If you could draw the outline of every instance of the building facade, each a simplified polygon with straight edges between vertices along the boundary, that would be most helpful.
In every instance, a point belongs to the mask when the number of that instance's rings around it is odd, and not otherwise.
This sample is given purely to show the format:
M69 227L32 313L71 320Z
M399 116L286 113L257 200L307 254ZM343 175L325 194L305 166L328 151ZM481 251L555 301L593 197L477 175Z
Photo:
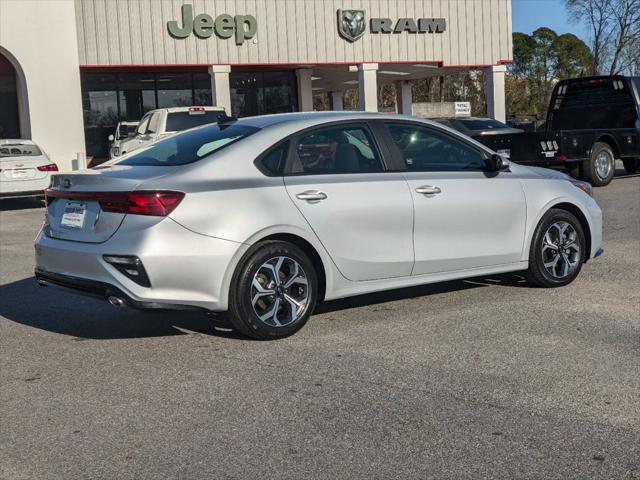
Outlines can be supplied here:
M328 93L333 109L343 109L343 93L349 89L358 89L359 109L376 112L378 85L395 83L399 113L411 113L411 80L480 68L485 71L488 115L504 120L504 66L512 60L511 25L511 0L65 0L0 0L0 136L34 138L62 168L68 169L81 151L94 156L106 155L107 138L119 120L137 120L149 109L185 105L218 105L237 116L312 110L314 93Z

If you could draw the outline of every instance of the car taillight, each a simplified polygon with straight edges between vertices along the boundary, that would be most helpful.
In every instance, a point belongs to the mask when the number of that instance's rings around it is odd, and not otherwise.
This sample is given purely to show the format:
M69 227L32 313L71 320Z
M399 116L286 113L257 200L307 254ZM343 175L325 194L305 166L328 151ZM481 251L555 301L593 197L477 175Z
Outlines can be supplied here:
M131 214L154 216L167 216L177 207L184 197L185 193L173 191L147 191L125 192L68 192L53 190L46 190L45 195L47 206L54 198L61 198L69 200L88 201L97 201L104 212Z
M51 163L53 164L49 164L40 166L37 167L37 170L44 172L60 171L55 163Z

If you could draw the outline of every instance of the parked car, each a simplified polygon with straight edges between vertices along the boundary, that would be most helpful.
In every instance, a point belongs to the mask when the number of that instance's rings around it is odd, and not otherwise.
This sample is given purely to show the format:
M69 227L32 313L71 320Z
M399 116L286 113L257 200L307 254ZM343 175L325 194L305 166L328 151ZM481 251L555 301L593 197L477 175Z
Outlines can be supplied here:
M33 141L21 139L0 139L0 197L17 197L42 196L49 185L51 172L58 172L58 166L52 162L44 151Z
M291 335L303 326L319 301L415 285L511 271L527 271L531 284L546 287L565 286L576 278L584 262L601 254L602 212L591 195L591 187L560 172L514 164L475 141L437 123L404 116L368 113L310 112L227 120L171 136L92 170L56 175L48 192L46 222L36 238L36 276L42 285L58 285L101 296L116 306L128 305L140 308L194 308L227 313L235 329L260 340Z
M565 169L574 177L584 179L596 186L604 186L611 182L615 173L615 160L620 157L628 174L637 172L640 160L640 77L609 76L568 79L558 82L554 88L548 109L546 122L538 131L487 137L477 139L489 147L495 149L505 142L511 143L511 159L520 163L527 163Z
M493 150L509 159L511 150L511 141L509 136L502 137L502 135L509 134L519 134L525 130L511 127L503 123L491 118L465 117L450 117L448 118L439 118L433 119L437 122L450 127L460 132L473 138L482 137L489 135L501 135L500 140L493 143Z
M217 107L192 106L194 107L178 107L158 109L147 112L139 122L132 137L121 142L119 154L123 155L131 152L139 148L166 136L188 129L207 124L216 122L219 116L224 113L224 109Z
M132 122L130 121L122 121L118 123L114 134L109 135L108 139L110 143L109 154L110 159L121 155L120 144L125 140L135 136L139 121Z

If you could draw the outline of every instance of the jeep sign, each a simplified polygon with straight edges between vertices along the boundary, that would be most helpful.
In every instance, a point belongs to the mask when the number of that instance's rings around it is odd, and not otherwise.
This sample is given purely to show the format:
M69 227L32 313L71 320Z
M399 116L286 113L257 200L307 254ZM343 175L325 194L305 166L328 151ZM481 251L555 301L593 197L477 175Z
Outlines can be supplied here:
M236 45L242 45L244 41L250 39L256 34L257 28L257 23L256 18L250 15L237 15L233 16L226 14L222 14L214 19L209 14L203 13L193 16L193 6L189 4L184 4L181 9L182 13L182 25L180 26L177 21L173 20L167 22L168 33L173 37L179 39L188 38L193 32L198 38L207 39L214 33L219 37L223 39L228 39L235 35L235 41Z
M421 33L443 33L446 29L446 19L442 18L421 18L417 19L411 18L400 18L395 23L389 18L372 18L370 21L370 32L374 34L388 34L392 33L397 34L405 32L414 34ZM351 42L355 41L363 35L366 29L365 10L354 10L340 9L338 12L338 31L342 37Z

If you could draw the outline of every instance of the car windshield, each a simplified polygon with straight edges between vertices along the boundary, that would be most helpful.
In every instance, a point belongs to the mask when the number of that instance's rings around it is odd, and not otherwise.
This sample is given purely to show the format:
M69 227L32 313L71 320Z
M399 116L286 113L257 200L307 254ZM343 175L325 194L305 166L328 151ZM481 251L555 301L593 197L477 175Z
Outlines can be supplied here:
M167 118L165 131L170 132L182 131L199 126L216 122L222 111L215 111L193 110L195 111L174 112L168 114Z
M169 137L136 151L132 155L123 157L121 161L113 162L122 165L171 166L182 165L195 162L260 130L254 126L233 125L212 125Z
M471 130L503 129L509 127L505 124L493 119L457 119L462 125Z
M39 148L35 145L29 144L5 144L0 146L0 157L30 156L40 156L42 153Z

